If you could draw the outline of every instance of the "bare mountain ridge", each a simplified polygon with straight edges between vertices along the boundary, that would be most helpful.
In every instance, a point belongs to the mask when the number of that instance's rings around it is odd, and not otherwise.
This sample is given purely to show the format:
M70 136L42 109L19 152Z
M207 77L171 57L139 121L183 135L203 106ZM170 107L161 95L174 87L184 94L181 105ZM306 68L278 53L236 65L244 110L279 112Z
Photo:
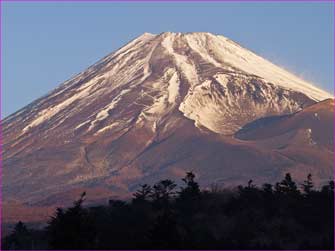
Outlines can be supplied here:
M258 182L272 182L282 178L285 172L292 172L300 181L310 171L318 184L332 177L333 151L333 133L333 105L325 105L327 109L318 102L332 96L269 62L226 38L208 33L165 33L154 35L146 33L101 60L94 65L63 84L50 93L3 120L4 149L3 186L3 199L36 205L49 205L58 194L70 194L81 189L104 192L105 196L127 196L141 183L156 181L160 178L179 178L188 170L192 170L198 175L201 185L205 187L216 182L223 182L227 185L241 184L251 178ZM265 117L287 115L278 124L264 125L260 130L244 128L247 124ZM311 122L300 114L307 114L310 109L315 109ZM92 197L102 197L92 191Z

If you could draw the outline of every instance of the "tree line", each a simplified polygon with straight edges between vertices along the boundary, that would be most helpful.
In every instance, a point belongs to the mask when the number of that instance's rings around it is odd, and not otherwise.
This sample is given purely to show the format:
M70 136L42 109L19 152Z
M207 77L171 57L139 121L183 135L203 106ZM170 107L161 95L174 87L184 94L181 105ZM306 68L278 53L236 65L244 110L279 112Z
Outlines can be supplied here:
M202 191L192 172L188 172L182 180L184 185L178 188L174 181L168 179L162 180L151 186L147 184L141 185L134 194L131 201L110 200L108 205L84 207L85 193L69 208L58 208L43 230L29 229L21 222L17 223L11 235L5 237L2 241L2 249L61 249L65 250L128 249L259 249L321 249L334 250L334 181L331 181L320 189L315 189L311 174L299 187L288 172L283 180L273 185L265 183L262 187L255 186L251 180L244 186L239 186L235 189L214 188L208 191Z

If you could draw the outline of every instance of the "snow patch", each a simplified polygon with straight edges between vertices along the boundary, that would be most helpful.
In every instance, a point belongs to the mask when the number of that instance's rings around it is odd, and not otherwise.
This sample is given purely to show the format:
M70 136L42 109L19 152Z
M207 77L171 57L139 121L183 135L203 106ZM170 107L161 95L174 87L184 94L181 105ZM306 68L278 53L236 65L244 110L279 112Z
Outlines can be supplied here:
M92 87L91 82L97 81L97 79L93 79L87 83L87 88L83 89L77 93L66 99L57 105L45 109L39 112L36 118L30 123L26 126L24 127L22 131L25 132L32 128L37 126L43 123L48 120L49 120L58 113L76 101L84 98L88 96Z
M179 78L177 72L174 72L170 79L168 83L169 83L168 90L168 102L174 104L176 100L179 95L179 87L180 83Z
M116 127L120 124L119 122L115 122L107 126L102 128L95 133L95 135L97 135L102 133L108 130L111 130Z
M80 128L89 123L91 122L88 120L86 121L82 123L81 123L75 127L75 131L76 130Z
M306 129L306 134L307 140L308 140L310 145L316 145L317 143L313 140L312 135L312 130L313 129L310 128Z
M216 74L215 76L214 74L214 79L218 82L223 86L226 87L228 82L229 82L229 81L228 77L224 74Z
M190 62L186 56L176 53L174 49L173 48L173 44L175 37L175 35L169 35L171 36L166 36L161 43L168 53L174 57L177 67L180 69L181 73L185 75L186 78L191 86L197 85L199 82L198 74L195 65L191 62Z
M214 59L210 54L208 50L209 46L208 48L207 41L208 33L199 33L195 34L188 34L186 35L186 39L190 48L191 48L201 56L204 60L217 67L219 67L223 65L221 64Z
M101 111L97 113L95 120L92 121L89 128L88 127L88 131L92 130L99 122L108 118L109 114L121 100L123 96L124 95L130 92L130 89L126 89L124 90L123 90L113 99L111 103L104 107Z

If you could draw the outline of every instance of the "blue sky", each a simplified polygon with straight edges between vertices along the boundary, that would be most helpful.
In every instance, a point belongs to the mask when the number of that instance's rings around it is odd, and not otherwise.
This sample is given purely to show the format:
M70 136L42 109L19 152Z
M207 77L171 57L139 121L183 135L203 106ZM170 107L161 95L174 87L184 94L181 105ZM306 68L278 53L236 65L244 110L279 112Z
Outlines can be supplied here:
M327 2L245 3L214 2L208 3L157 3L69 2L64 3L49 2L45 3L37 2L4 2L2 8L2 117L7 116L41 96L127 42L145 32L156 33L167 31L182 32L203 31L224 35L277 64L310 81L330 92L334 92L334 53L333 49L334 39L333 2Z

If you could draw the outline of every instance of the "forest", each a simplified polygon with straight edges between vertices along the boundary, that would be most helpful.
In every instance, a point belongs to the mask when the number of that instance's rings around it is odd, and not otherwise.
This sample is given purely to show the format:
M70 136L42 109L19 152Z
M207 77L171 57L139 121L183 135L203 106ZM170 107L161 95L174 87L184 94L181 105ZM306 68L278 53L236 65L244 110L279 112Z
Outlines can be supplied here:
M44 229L30 229L24 222L18 222L10 235L2 239L2 249L30 250L43 249L59 250L140 249L208 249L212 250L221 249L259 249L292 249L334 250L334 180L317 190L314 186L311 174L307 175L306 179L301 185L294 181L288 172L279 183L274 184L254 185L252 180L235 188L227 188L215 186L207 190L201 190L195 176L192 172L188 172L182 180L184 184L180 187L173 181L168 179L159 181L154 185L142 184L133 195L132 199L127 201L111 200L105 205L87 206L83 205L86 195L85 191L70 208L58 208L52 216Z

